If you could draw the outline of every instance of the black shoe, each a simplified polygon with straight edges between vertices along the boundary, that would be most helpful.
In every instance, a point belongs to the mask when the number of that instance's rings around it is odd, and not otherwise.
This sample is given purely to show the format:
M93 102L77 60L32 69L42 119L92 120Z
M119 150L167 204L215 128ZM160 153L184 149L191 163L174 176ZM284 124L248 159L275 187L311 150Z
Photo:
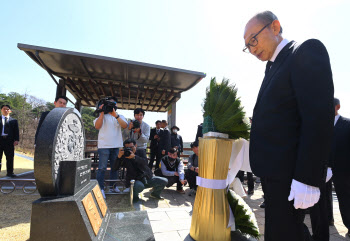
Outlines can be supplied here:
M150 197L158 200L164 200L164 198L159 195L156 195L152 193L151 192Z
M265 200L262 204L261 202L260 208L265 208Z
M334 226L334 221L330 221L329 224L329 226Z
M16 175L12 173L13 174L8 174L5 176L9 177L13 178L18 176Z
M248 190L247 194L249 195L253 195L254 194L254 190Z

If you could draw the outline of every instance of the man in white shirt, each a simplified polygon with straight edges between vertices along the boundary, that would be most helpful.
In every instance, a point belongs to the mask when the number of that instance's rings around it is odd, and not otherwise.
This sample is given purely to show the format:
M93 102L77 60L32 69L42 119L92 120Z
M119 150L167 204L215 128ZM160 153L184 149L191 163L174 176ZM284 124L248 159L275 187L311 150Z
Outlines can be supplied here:
M112 112L106 113L103 111L100 112L99 117L94 120L95 129L99 130L98 139L98 146L99 164L97 174L97 180L104 196L104 185L105 173L107 166L108 160L110 161L110 165L112 168L117 157L119 152L119 148L123 148L122 129L127 127L127 122L124 116L120 115L116 112L117 106L117 97L107 97L106 100L114 103L115 107L114 107ZM117 171L111 171L110 175L110 179L114 180L118 178L118 174ZM102 110L104 105L100 100L98 109ZM112 191L120 192L117 187Z
M262 61L268 61L262 83L254 109L250 138L250 162L253 173L264 181L265 213L265 241L302 241L311 239L310 233L304 223L305 209L312 206L319 201L320 193L319 187L325 183L327 164L330 152L334 116L333 97L334 91L332 75L329 57L325 47L319 40L311 39L299 44L293 41L288 41L282 37L282 27L276 15L269 11L257 14L247 22L243 36L245 44L243 51L250 53Z

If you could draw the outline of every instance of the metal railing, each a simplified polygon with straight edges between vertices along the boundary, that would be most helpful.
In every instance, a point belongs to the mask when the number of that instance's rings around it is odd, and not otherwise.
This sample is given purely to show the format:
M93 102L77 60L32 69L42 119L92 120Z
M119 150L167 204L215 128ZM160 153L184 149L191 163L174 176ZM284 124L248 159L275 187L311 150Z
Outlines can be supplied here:
M1 179L0 182L0 192L4 194L9 194L21 188L19 188L17 189L16 182L25 182L22 187L22 191L26 194L32 194L37 190L37 186L35 180L36 179ZM5 183L9 183L10 185L11 186L4 185ZM34 184L34 187L32 186L33 185L29 186L30 184Z

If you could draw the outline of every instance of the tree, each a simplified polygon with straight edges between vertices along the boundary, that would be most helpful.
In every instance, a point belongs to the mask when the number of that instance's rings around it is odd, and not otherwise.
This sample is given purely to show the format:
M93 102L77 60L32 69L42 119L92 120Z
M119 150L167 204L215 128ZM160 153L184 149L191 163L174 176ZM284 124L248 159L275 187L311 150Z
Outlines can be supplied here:
M86 139L93 140L97 140L98 135L98 131L95 127L93 123L93 122L95 118L93 115L94 111L92 108L87 107L83 107L82 110L81 115L82 113L82 120L84 124L85 132Z

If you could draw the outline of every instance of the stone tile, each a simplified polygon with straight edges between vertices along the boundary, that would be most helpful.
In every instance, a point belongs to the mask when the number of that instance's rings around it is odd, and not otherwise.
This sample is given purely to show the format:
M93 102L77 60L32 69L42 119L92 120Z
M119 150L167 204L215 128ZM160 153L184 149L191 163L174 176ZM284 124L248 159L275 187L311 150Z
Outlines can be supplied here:
M155 240L158 241L181 241L183 240L180 236L177 231L173 231L171 232L155 233L154 236L155 236Z
M178 231L178 233L183 241L184 240L190 235L189 234L190 230L189 229L187 230L182 230Z
M150 221L168 221L170 220L169 217L166 212L162 211L164 212L148 212L148 216Z
M171 220L178 220L187 219L191 218L191 217L188 212L187 212L184 210L175 210L173 211L167 211L166 213Z
M180 230L176 227L172 221L168 220L169 221L150 221L151 223L152 229L154 233L162 233L167 232Z

